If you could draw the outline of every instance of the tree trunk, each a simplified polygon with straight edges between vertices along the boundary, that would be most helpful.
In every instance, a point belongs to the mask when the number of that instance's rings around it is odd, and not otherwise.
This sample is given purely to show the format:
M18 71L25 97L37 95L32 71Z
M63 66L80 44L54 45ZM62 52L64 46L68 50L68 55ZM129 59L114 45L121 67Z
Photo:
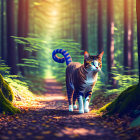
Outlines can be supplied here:
M136 0L136 6L137 20L137 36L138 50L138 56L139 70L139 87L140 85L140 0Z
M134 58L133 45L134 45L133 40L134 26L134 0L131 0L131 23L130 21L131 25L130 24L131 31L131 38L130 36L131 40L130 42L131 50L131 70L135 69L134 68ZM133 72L132 73L133 75Z
M25 0L25 12L24 10L25 16L25 20L24 18L25 22L23 23L25 23L24 26L25 30L24 31L24 37L28 37L29 31L29 0ZM24 51L24 56L25 58L29 58L29 52L28 51ZM26 45L26 47L29 47L29 45Z
M6 7L7 15L6 13L7 17L7 58L8 58L7 62L9 67L11 67L11 74L17 74L16 58L16 46L13 39L12 40L11 36L15 36L15 21L14 8L15 10L14 5L14 0L7 0L6 3L7 1L6 5L7 3Z
M24 10L25 16L25 37L27 37L29 32L29 0L25 0L25 12Z
M76 23L77 19L76 21L77 13L77 9L78 5L77 7L77 2L73 5L72 3L73 6L72 13L73 11L72 16L73 32L73 37L74 41L78 42L78 29L76 27ZM73 4L75 1L76 0L73 0Z
M87 28L88 21L87 6L87 0L81 0L81 36L82 50L87 51L88 49L88 26Z
M24 7L25 1L23 0L19 0L18 3L18 37L24 37L25 35L25 29L27 28L24 28L25 24L25 18L24 20L25 15L24 17L25 13ZM18 63L22 64L25 62L22 60L24 57L24 45L22 44L18 44ZM24 75L24 68L20 66L19 69L22 75Z
M4 10L4 0L1 0L1 57L4 61L5 59L5 54L4 41L4 14L3 16Z
M107 4L107 62L108 78L108 83L113 86L113 89L116 85L116 81L112 78L113 76L113 74L111 72L112 67L116 66L114 64L114 19L113 15L114 17L113 6L113 0L109 0Z
M102 22L102 0L98 0L98 53L101 53L103 50L103 30L102 27L103 29Z
M132 42L133 38L132 37L132 31L131 27L132 27L130 23L130 21L128 15L128 9L129 11L128 6L128 0L124 0L124 66L125 74L129 74L132 72L130 72L132 65L132 51L131 53L132 49L132 44L133 46Z

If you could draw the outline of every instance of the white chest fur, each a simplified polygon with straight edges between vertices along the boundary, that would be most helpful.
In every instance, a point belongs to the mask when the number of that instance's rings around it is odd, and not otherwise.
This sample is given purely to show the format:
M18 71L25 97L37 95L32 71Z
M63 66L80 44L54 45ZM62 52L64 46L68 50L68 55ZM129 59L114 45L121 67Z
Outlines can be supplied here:
M85 81L84 81L87 86L92 85L95 80L93 76L93 72L89 72L88 74L87 72L86 79Z
M82 84L83 90L80 92L84 93L91 90L92 89L92 85L97 79L97 75L93 76L93 72L89 72L86 74L86 78L83 85Z

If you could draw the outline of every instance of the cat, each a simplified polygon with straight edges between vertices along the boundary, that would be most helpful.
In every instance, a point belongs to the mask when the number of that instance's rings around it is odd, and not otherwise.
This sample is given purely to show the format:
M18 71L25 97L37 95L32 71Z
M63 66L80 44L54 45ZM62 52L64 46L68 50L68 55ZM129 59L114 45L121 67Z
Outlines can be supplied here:
M66 61L67 66L66 71L66 83L67 93L69 105L69 111L71 112L74 110L72 109L77 109L76 101L78 98L79 109L79 113L85 113L89 112L89 101L92 93L93 87L94 87L97 80L99 70L100 71L101 71L102 63L102 57L104 53L104 51L97 55L93 55L91 56L86 50L84 53L84 64L82 64L78 62L72 62L72 59L70 55L66 50L62 49L57 49L53 51L52 56L53 60L59 63L63 63ZM65 57L61 58L55 54L59 53L63 55ZM84 104L83 102L83 98L85 97ZM73 97L73 102L72 100Z

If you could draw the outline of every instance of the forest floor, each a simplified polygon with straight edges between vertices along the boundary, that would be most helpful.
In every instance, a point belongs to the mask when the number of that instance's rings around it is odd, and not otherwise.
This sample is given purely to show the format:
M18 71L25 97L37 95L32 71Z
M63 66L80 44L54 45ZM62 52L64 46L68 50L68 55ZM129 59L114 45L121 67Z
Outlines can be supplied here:
M66 140L72 139L81 140L87 139L86 140L115 140L136 139L140 139L137 133L133 132L133 135L131 129L126 127L129 125L127 121L129 117L121 119L112 117L108 118L103 118L96 114L91 112L83 114L79 114L77 109L73 112L68 112L68 104L67 99L64 93L62 93L62 86L53 79L46 79L46 88L47 92L40 96L35 96L34 98L26 100L25 104L17 103L21 101L16 101L16 106L22 109L22 113L10 116L4 115L0 115L0 139L4 140L8 139L12 140L23 139L29 140L34 139L42 140L40 139L57 140L61 139ZM94 106L89 107L92 109Z

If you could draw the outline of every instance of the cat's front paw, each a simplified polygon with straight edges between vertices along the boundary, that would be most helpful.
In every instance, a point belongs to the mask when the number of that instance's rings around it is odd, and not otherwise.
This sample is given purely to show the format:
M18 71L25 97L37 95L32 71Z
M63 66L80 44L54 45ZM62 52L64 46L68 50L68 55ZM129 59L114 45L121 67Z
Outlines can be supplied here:
M84 110L79 110L79 113L82 114L84 113Z
M90 112L89 111L89 108L85 108L84 111L86 113Z
M69 105L69 112L73 112L73 106L71 105Z
M73 105L73 109L77 109L77 105Z

